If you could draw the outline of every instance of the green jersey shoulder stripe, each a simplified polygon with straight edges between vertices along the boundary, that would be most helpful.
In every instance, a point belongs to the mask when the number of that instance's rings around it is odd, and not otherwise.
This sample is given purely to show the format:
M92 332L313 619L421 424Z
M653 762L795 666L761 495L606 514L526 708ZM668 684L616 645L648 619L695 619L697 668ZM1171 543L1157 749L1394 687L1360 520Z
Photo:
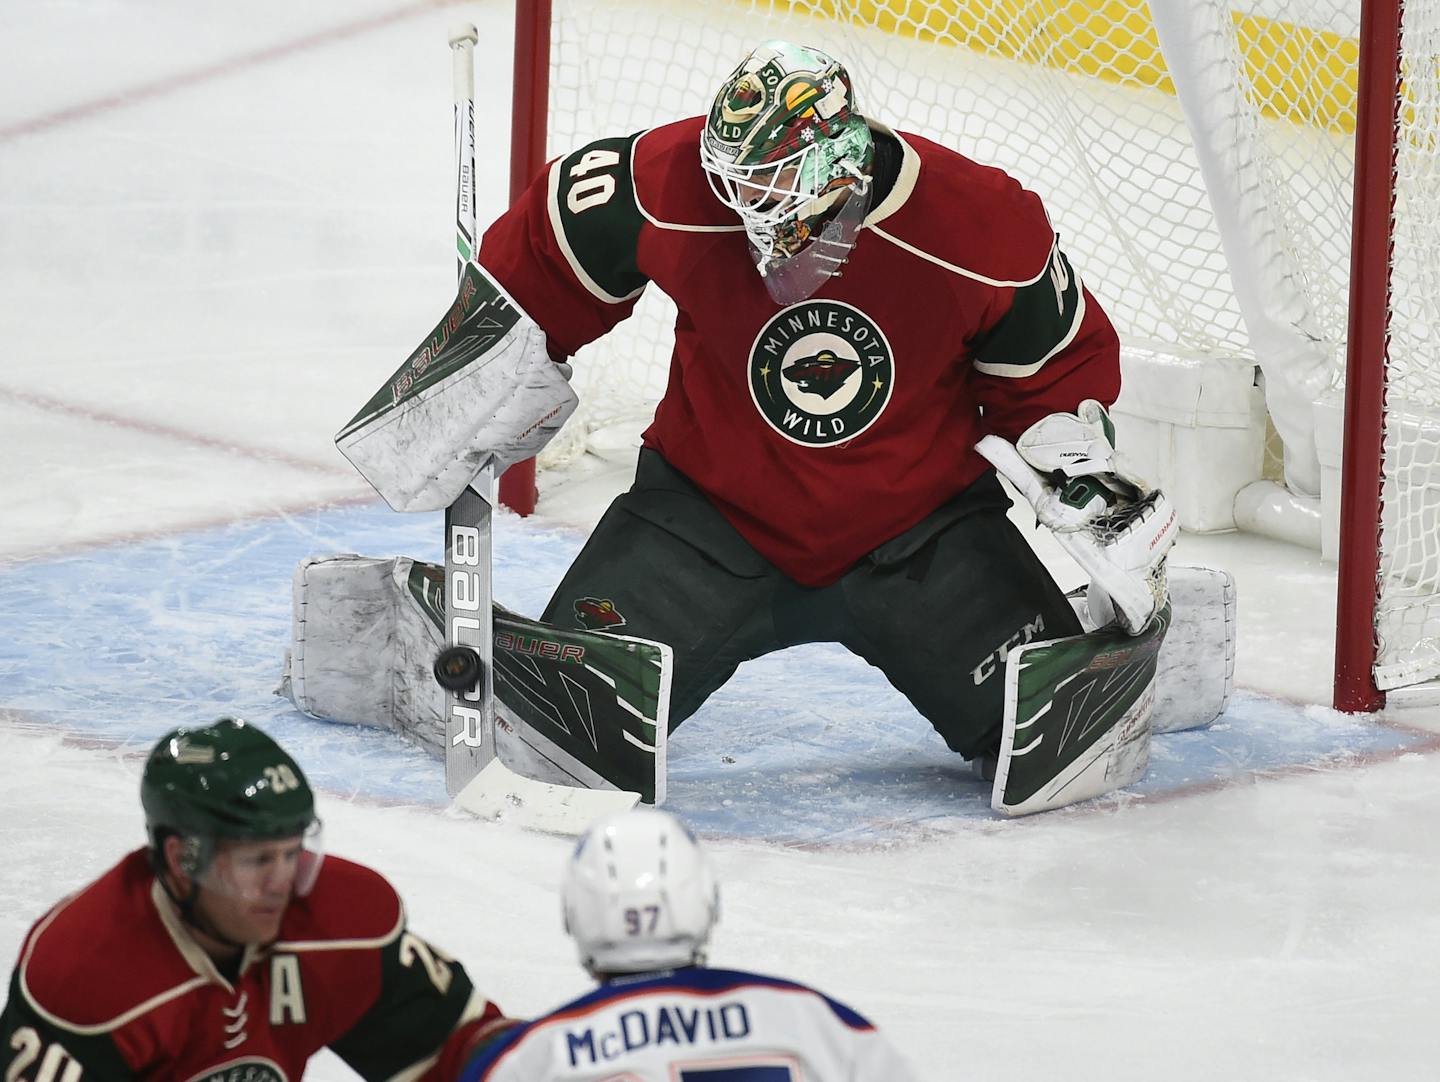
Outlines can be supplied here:
M1011 378L1022 378L1033 374L1073 340L1085 316L1084 294L1081 282L1058 244L1053 248L1045 272L1032 282L1016 286L1010 310L972 345L975 368L982 373Z
M645 219L637 205L632 166L632 150L641 132L627 136L597 140L556 161L550 169L548 207L555 237L580 282L596 297L608 303L620 303L635 297L647 284L636 263L638 241Z

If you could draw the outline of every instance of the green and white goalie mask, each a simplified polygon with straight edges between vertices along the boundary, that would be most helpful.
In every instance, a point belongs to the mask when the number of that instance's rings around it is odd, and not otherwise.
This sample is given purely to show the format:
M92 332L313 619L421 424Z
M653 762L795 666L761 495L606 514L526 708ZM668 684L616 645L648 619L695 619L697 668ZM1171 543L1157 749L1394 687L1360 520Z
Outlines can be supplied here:
M874 139L862 115L855 111L850 77L842 65L820 50L773 40L755 49L727 78L711 108L701 139L700 159L717 198L741 217L759 270L772 297L780 304L793 304L810 296L840 270L857 238L871 199L870 171L874 156Z

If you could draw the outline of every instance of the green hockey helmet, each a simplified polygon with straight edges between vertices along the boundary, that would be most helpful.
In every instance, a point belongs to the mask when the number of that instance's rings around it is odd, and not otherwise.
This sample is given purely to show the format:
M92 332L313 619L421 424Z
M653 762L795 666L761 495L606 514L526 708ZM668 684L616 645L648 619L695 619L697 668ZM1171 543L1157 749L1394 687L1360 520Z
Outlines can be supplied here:
M296 893L305 894L318 872L320 857L314 795L299 765L270 736L242 720L225 716L204 727L180 727L163 736L148 755L140 786L152 861L158 872L164 868L164 841L169 835L179 835L186 844L182 865L190 877L199 878L212 863L220 841L303 838L306 858L296 883Z
M725 80L711 107L701 135L700 159L716 197L741 217L759 269L772 291L788 277L815 289L839 269L855 241L871 194L870 172L874 159L874 137L864 117L855 109L851 79L843 65L820 49L774 40L755 48ZM803 256L811 272L797 277L793 268L778 277L774 272Z

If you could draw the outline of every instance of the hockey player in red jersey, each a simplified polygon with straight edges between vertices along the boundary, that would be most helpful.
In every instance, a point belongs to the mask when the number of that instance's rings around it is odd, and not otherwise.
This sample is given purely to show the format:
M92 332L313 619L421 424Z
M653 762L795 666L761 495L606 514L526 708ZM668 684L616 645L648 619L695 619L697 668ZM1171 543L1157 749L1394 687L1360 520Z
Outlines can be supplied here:
M132 1079L276 1082L300 1079L310 1056L328 1046L365 1079L449 1079L477 1044L509 1024L456 962L407 929L402 903L386 879L363 865L322 854L312 792L297 763L268 736L241 721L224 717L209 726L173 730L154 747L143 771L142 794L150 845L131 853L98 880L57 904L31 930L23 943L0 1022L0 1066L6 1079L45 1079L62 1082Z
M585 833L568 864L561 892L565 923L587 971L601 983L597 989L488 1043L469 1063L459 1082L702 1082L849 1082L856 1079L907 1082L915 1076L884 1035L856 1011L802 984L746 971L706 967L708 939L719 914L719 891L707 857L685 824L662 810L639 808L600 819Z
M1142 485L1119 472L1107 409L1120 389L1118 334L1063 250L1039 197L1002 171L861 115L845 67L821 51L776 40L753 50L724 82L707 115L592 143L556 160L485 233L477 257L483 294L464 303L510 314L488 334L470 371L431 371L424 352L338 438L349 458L397 510L447 506L489 454L502 466L539 446L574 406L561 363L629 316L642 290L658 287L679 307L668 386L644 437L633 487L616 499L555 591L542 619L564 627L591 627L598 607L612 630L669 644L675 654L669 723L682 723L747 660L796 644L837 641L879 669L959 754L988 757L1000 744L1007 649L1083 631L1071 605L1006 515L1010 501L976 443L989 434L1009 441L1065 507L1067 529L1126 503L1140 508L1122 531L1140 600L1123 614L1133 633L1161 603L1143 583L1173 538L1173 523L1144 503Z

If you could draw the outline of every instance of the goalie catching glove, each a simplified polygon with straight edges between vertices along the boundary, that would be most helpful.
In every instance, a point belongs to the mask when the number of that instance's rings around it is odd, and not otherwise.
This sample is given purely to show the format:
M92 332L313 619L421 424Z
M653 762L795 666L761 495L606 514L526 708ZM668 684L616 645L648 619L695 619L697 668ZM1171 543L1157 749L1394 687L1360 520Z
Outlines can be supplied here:
M1101 403L1086 399L1074 414L1056 413L1041 419L1024 432L1015 446L995 435L985 436L975 448L1027 498L1039 520L1092 578L1086 601L1092 618L1099 625L1117 617L1130 634L1139 634L1163 604L1166 596L1165 559L1178 531L1175 510L1163 493L1121 470L1116 461L1113 424Z

